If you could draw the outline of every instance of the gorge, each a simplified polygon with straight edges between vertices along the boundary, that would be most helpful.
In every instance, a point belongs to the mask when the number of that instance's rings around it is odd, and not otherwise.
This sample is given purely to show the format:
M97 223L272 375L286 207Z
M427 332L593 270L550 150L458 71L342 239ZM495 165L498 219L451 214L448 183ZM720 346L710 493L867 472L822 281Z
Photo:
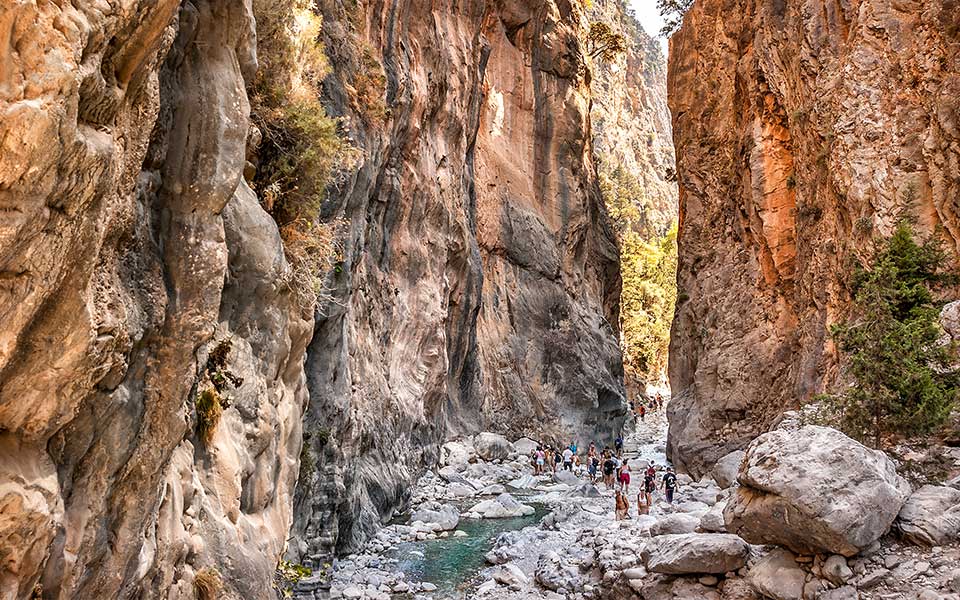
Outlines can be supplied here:
M670 41L669 61L621 0L516 0L445 2L338 0L8 0L0 9L0 587L3 599L367 597L818 599L958 597L960 455L939 440L944 472L906 482L907 460L889 458L828 428L808 426L801 408L818 394L851 385L829 330L852 310L850 275L909 209L920 232L939 235L955 265L960 191L960 2L906 0L695 0ZM680 472L679 502L632 512L629 523L614 521L613 491L562 473L534 476L529 457L539 443L612 446L619 436L637 487L649 460ZM537 505L536 518L490 540L486 563L461 590L447 591L398 576L394 553L404 544L455 542L457 522L500 511L520 515L526 502ZM872 493L837 488L850 503L817 510L790 496L798 488L813 504L836 478L809 473L799 455L829 474L845 465ZM640 422L632 409L661 385L669 356L669 407ZM814 533L780 526L783 513L813 521ZM943 329L956 339L960 328L945 318ZM849 459L833 466L826 447Z

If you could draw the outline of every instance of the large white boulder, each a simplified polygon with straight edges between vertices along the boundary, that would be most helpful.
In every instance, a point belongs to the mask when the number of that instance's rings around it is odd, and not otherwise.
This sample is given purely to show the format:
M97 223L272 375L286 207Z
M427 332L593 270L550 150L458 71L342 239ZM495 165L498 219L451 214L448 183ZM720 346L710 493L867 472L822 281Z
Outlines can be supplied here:
M476 454L475 449L467 441L450 441L443 444L441 451L441 465L460 465L468 463L473 458L475 458Z
M516 501L510 494L504 493L494 499L484 500L472 507L468 512L478 515L481 518L491 519L492 518L507 518L531 515L535 512L534 508Z
M749 544L737 536L725 534L694 534L664 535L652 538L643 548L643 557L647 570L658 573L678 575L695 573L718 574L734 571L744 566L750 554Z
M476 435L474 442L474 446L479 457L486 461L501 460L507 459L514 451L514 447L504 436L488 432L483 432Z
M553 482L560 483L572 486L577 486L582 482L572 471L560 470L552 475Z
M442 504L435 502L427 502L414 511L410 518L411 522L415 522L419 521L428 524L435 524L438 526L432 529L445 531L455 529L459 523L460 515L459 511L455 506L448 504Z
M887 532L910 493L910 485L897 474L893 463L884 453L867 448L834 429L816 426L807 426L795 431L776 430L759 436L747 449L738 477L740 485L727 504L724 513L727 530L754 544L773 544L785 546L799 553L808 554L825 552L852 556L878 539Z
M536 441L526 437L523 437L513 442L514 449L520 454L524 456L528 456L540 446Z
M956 540L960 534L960 490L950 487L926 485L912 494L901 509L897 518L896 526L905 538L915 544L933 546L946 544Z
M726 528L723 513L727 503L725 500L717 503L706 512L700 519L699 529L708 532L726 532Z

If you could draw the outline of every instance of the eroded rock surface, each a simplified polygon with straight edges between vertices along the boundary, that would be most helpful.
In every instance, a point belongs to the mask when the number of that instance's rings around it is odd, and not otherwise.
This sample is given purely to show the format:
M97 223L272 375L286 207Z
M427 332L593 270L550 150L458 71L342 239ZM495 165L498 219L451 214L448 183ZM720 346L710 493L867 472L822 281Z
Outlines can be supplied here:
M670 376L673 392L669 454L675 465L699 476L728 451L744 447L757 434L769 429L783 411L834 383L836 362L827 331L850 303L845 284L849 262L870 250L873 236L890 232L903 207L913 203L922 231L942 227L948 248L955 252L960 235L956 200L960 193L960 10L955 0L875 0L788 2L773 0L698 0L687 14L679 32L672 37L668 81L680 189L679 298L670 351Z
M40 589L47 598L193 598L193 575L202 568L220 573L224 598L272 598L271 580L290 526L306 391L302 362L312 326L282 284L287 268L276 227L242 179L249 111L244 85L257 69L251 1L162 0L157 2L5 3L0 18L0 128L0 446L0 555L0 596L23 598ZM226 368L239 379L224 395L228 404L207 443L195 434L197 384L212 347L227 342Z
M306 423L311 435L306 451L315 457L316 470L299 486L293 557L302 560L356 547L403 502L417 476L436 461L443 439L485 431L568 440L574 431L578 438L612 439L625 418L622 365L617 341L619 280L617 247L602 204L591 152L589 70L582 45L583 13L578 3L538 0L534 2L468 3L430 7L419 4L341 6L340 2L322 2L323 38L334 72L324 81L325 101L362 154L358 168L346 175L324 205L324 215L349 222L341 267L331 282L336 300L324 308L307 358L311 401ZM382 86L368 84L382 75Z

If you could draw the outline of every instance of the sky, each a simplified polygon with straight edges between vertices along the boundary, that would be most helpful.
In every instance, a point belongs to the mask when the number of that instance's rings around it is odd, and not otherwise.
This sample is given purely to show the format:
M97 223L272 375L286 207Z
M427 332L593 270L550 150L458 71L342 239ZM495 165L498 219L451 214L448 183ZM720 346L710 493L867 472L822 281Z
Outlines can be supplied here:
M663 21L656 7L656 0L631 0L630 3L635 12L638 19L646 32L652 36L657 36L663 47L665 55L667 52L667 39L659 36L659 32L663 25Z

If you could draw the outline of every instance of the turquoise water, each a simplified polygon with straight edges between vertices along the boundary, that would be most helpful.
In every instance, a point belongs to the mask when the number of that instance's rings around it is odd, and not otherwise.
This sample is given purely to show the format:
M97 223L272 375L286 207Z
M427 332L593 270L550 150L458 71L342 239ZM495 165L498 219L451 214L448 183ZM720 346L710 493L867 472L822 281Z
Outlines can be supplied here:
M506 519L462 519L457 529L467 532L467 537L453 537L400 544L394 556L399 559L398 568L406 574L408 580L434 583L439 588L434 597L458 599L463 598L477 585L476 576L487 565L483 556L491 549L497 535L503 532L517 530L536 524L551 510L539 503L527 503L535 508L535 513L529 516Z

